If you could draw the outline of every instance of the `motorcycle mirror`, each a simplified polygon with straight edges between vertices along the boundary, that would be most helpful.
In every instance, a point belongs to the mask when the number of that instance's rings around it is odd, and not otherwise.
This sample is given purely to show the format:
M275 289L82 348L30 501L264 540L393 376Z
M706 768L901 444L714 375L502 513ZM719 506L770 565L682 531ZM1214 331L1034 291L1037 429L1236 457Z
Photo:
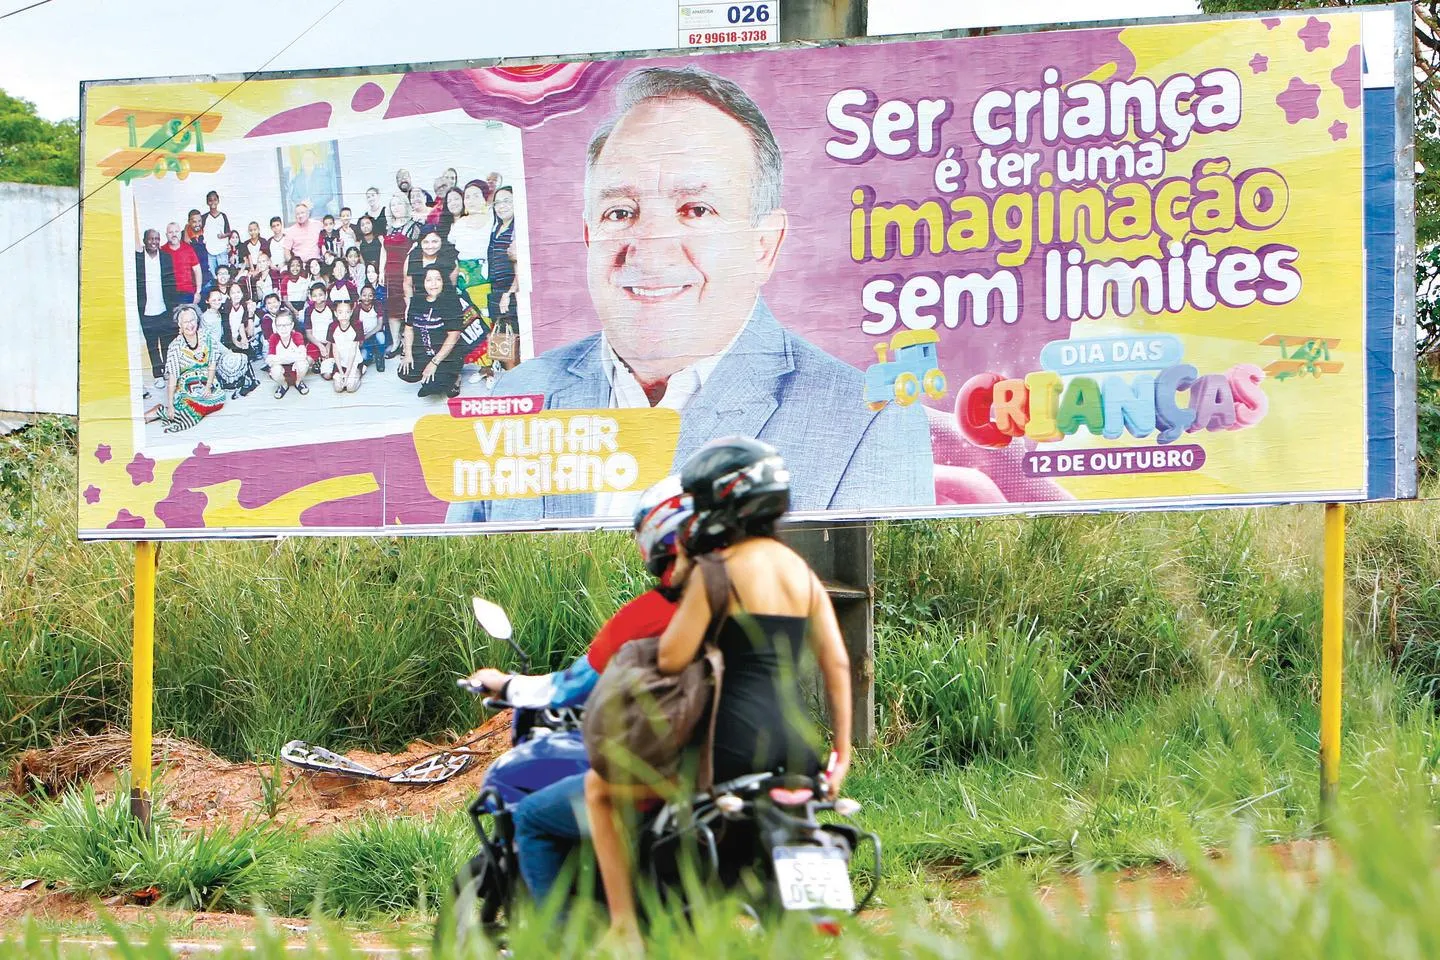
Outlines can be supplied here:
M497 639L510 640L513 634L513 627L504 609L497 604L477 596L472 598L472 606L475 619L488 634Z
M494 638L504 640L516 653L524 669L529 670L529 657L513 638L513 627L505 610L499 605L477 596L472 598L472 607L475 618L483 630Z

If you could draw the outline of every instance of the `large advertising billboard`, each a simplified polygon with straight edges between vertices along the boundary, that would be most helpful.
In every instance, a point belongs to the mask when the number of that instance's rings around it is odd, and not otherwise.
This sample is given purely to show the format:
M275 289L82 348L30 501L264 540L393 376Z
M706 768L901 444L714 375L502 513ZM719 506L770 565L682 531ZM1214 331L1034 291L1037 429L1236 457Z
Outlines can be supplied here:
M1366 122L1361 15L1340 13L517 66L443 67L94 84L84 87L80 527L84 537L244 536L314 532L461 532L625 524L640 492L714 437L743 433L775 444L792 468L796 514L821 519L1350 499L1395 493L1396 458L1375 484L1373 369L1391 367L1367 331Z

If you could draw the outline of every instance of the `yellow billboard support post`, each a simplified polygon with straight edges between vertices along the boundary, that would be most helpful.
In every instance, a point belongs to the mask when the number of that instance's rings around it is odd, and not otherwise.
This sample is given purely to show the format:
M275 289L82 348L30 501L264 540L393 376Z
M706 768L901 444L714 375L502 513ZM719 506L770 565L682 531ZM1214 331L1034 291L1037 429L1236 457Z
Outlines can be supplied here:
M1338 791L1342 708L1341 703L1343 663L1345 574L1344 567L1345 504L1331 503L1325 505L1324 542L1322 653L1321 664L1320 773L1320 814L1322 824L1334 809Z
M153 541L142 541L135 544L131 723L132 750L130 811L148 834L151 823L153 690L155 585L158 564L158 544Z

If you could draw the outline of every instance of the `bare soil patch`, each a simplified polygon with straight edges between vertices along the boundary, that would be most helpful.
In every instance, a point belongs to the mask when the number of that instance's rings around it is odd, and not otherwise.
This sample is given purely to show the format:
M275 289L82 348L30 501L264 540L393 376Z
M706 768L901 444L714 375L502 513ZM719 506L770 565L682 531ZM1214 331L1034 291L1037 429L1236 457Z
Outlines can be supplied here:
M394 773L433 752L465 743L473 758L467 770L447 781L433 786L401 785L306 771L281 764L275 786L275 821L311 833L368 816L427 815L462 808L477 791L489 764L509 747L509 712L495 715L479 727L444 743L414 742L400 753L384 754L353 749L344 755L381 772ZM228 762L195 743L168 737L157 737L154 746L158 794L172 817L184 827L203 830L217 825L235 826L268 815L266 782L276 779L277 769L268 764ZM11 790L41 789L54 795L69 786L90 782L102 796L112 796L117 787L117 774L129 766L130 752L128 734L116 732L75 738L46 749L28 751L17 759L9 777Z

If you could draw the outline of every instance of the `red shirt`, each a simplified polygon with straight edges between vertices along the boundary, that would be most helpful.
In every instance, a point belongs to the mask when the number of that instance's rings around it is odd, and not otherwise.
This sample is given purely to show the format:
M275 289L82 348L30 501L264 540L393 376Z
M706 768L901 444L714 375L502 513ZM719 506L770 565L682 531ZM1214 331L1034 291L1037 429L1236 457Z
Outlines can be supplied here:
M630 640L657 637L661 635L675 614L677 604L653 589L634 598L619 609L598 631L587 652L587 658L592 668L602 673L609 660L622 645Z
M197 291L193 270L198 264L198 258L192 246L188 243L182 242L176 249L166 245L160 248L169 255L172 262L176 288L177 292L193 294Z

